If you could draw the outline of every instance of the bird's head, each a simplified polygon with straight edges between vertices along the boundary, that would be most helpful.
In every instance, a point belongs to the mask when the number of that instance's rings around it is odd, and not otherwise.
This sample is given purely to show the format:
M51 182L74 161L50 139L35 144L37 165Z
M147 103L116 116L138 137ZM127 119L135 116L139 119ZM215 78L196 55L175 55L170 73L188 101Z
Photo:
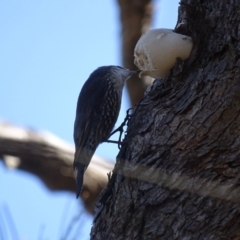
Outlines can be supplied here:
M100 67L93 72L90 76L90 78L94 78L93 79L100 76L106 80L108 81L108 80L110 81L120 88L124 88L123 87L126 81L127 80L133 75L139 73L139 71L135 71L131 70L118 66L114 66L110 65L112 66L104 66Z
M136 71L131 70L118 66L109 66L111 72L117 79L121 79L123 82L123 83L127 80L133 75L138 72Z

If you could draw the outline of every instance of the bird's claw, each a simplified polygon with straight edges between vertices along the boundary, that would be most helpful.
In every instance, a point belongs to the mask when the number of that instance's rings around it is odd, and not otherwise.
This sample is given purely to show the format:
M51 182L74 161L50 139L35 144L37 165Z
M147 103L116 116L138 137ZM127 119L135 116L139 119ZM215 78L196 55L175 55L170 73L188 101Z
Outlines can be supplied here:
M104 141L110 143L114 143L118 144L118 148L120 149L123 143L121 140L122 139L122 135L124 131L124 126L127 125L128 122L131 117L130 111L134 108L129 108L126 112L127 115L126 116L122 124L110 134L109 138L117 132L119 131L120 132L118 141L110 140L109 140Z

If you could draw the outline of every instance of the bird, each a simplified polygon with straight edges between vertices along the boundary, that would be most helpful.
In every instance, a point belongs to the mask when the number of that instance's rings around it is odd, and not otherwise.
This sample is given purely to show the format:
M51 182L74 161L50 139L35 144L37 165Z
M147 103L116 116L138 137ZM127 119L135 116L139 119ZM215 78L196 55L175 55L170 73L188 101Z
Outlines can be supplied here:
M84 172L88 166L95 151L100 143L107 141L116 122L118 117L121 105L122 90L127 79L137 72L118 66L102 66L93 71L84 84L80 92L77 103L73 137L75 144L75 150L73 166L77 172L76 181L77 188L76 191L76 197L78 198L82 190Z

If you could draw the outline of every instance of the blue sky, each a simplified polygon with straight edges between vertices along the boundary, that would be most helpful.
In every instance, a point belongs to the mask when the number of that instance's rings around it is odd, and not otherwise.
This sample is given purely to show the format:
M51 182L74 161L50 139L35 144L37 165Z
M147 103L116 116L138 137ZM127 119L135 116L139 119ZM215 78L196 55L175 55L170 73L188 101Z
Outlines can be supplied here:
M0 104L0 119L6 120L18 125L38 130L48 131L68 142L73 144L72 133L77 98L82 85L92 71L101 65L121 65L121 44L119 14L116 1L112 0L101 1L97 0L66 1L58 0L43 0L39 1L27 0L0 0L0 81L1 85ZM18 234L19 239L23 240L46 239L60 239L60 235L66 230L73 218L78 214L82 214L79 223L82 231L79 239L89 239L89 234L92 218L83 209L76 199L74 194L66 192L52 192L47 189L38 178L24 172L8 170L0 162L0 222L8 225L6 216L9 209L14 220ZM177 20L178 0L156 0L153 28L174 28ZM101 145L97 150L96 154L110 160L114 160L118 150L117 146L111 145L111 148L107 143ZM125 116L125 111L129 107L128 98L124 90L122 107L117 125L121 123Z

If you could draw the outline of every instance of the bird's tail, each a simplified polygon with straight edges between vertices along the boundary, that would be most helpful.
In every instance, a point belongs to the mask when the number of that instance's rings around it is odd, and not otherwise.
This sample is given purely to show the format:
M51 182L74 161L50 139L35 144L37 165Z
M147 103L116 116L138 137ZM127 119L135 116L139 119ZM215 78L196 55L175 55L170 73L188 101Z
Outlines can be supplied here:
M86 148L81 149L77 148L75 154L73 167L77 170L76 184L77 186L76 193L76 197L78 198L81 192L83 184L83 179L84 173L86 169L89 164L94 152L95 151L90 150Z
M81 192L83 184L84 171L85 171L86 166L80 163L76 163L75 166L74 166L77 171L76 184L76 198L78 198Z

